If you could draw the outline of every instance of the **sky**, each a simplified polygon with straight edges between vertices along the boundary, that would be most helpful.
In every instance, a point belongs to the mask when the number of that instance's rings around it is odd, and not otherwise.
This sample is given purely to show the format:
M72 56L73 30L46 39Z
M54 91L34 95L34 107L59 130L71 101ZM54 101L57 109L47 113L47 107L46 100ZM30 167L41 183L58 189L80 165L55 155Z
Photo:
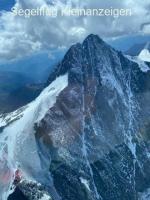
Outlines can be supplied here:
M107 41L118 46L120 40L120 45L124 45L126 49L132 45L134 38L136 38L135 42L139 42L145 39L150 39L150 0L106 0L108 1L101 0L83 0L85 1L78 0L55 0L51 3L50 0L0 0L0 60L6 60L6 61L20 58L42 50L44 51L46 50L50 51L54 49L66 49L70 47L73 43L80 42L89 34L98 34L102 38ZM132 12L132 16L115 18L113 17L61 17L59 16L55 18L44 16L43 17L39 16L28 18L20 16L14 16L10 10L13 5L17 8L27 9L28 8L32 9L43 6L47 6L51 5L57 8L65 8L66 5L72 8L111 8L109 7L118 8L131 8L133 13Z
M14 4L15 4L15 0L0 0L0 10L4 10L9 11Z

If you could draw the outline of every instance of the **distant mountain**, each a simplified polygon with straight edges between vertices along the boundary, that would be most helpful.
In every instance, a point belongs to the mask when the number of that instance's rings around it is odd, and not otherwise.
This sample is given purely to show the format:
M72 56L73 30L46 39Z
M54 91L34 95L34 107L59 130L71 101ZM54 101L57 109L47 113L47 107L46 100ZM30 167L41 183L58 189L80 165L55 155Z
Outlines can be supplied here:
M0 97L0 113L6 113L11 112L25 105L35 99L40 93L44 87L45 84L26 84L21 87L14 90L8 93L6 97L2 99L1 94Z
M147 44L147 42L143 43L141 43L133 45L129 50L125 52L126 55L137 56L140 54L140 53L144 48ZM148 48L150 51L150 46Z
M32 79L31 79L25 75L18 72L11 72L13 71L8 72L0 71L0 92L3 93L12 92L14 90L18 89L18 88L30 83L32 83Z
M150 134L150 69L144 70L140 65L148 65L143 62L138 63L114 49L97 36L92 34L87 37L83 42L73 45L68 51L62 60L52 72L49 77L47 82L47 86L34 101L23 107L9 114L0 116L0 144L1 142L0 155L1 166L0 175L0 196L2 200L6 200L9 195L13 192L12 188L17 187L30 200L138 200L142 200L144 195L148 193L150 186Z
M56 51L54 54L54 56L51 55L47 52L38 53L24 58L18 59L20 60L11 61L3 63L0 64L0 72L3 71L10 71L17 72L23 74L28 77L30 77L30 79L34 81L31 82L38 83L43 83L47 79L49 74L53 68L62 58L64 54L64 52L62 51Z
M42 89L43 86L52 70L55 66L57 62L61 59L63 55L63 51L59 51L55 52L55 57L50 56L47 52L41 53L40 53L20 59L16 61L12 61L7 63L1 63L0 66L0 113L3 112L10 112L28 103L37 97Z
M14 103L14 98L17 98L15 91L17 91L21 88L27 86L25 85L29 85L33 83L33 80L28 77L27 76L23 74L18 72L6 71L0 71L0 113L3 112L9 112L15 110L12 108L19 108L13 106L15 102ZM22 99L19 99L17 100L21 102ZM25 95L29 95L28 93ZM13 95L14 93L14 97L13 99ZM25 102L25 101L26 100L22 101ZM21 105L23 105L22 103ZM28 101L27 102L28 104Z
M116 38L112 40L108 40L108 43L117 50L119 50L125 53L126 52L135 45L135 47L137 43L137 45L140 44L144 44L148 41L150 41L150 35L135 35L131 36L130 34L127 36ZM134 47L133 50L134 52Z

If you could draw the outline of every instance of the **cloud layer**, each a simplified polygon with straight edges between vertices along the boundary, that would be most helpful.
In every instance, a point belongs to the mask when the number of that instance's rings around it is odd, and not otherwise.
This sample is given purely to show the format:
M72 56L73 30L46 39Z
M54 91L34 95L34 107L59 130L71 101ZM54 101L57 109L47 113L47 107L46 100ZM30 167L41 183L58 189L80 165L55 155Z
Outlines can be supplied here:
M63 17L59 16L56 18L45 16L39 16L28 18L18 16L14 16L11 12L2 12L0 16L0 59L7 59L5 60L15 59L32 53L33 52L43 49L64 48L69 46L73 43L80 41L89 34L92 33L98 34L102 37L107 39L114 38L127 35L138 34L150 34L150 3L146 0L139 1L135 0L126 0L122 1L118 0L109 0L105 1L101 0L86 0L81 2L80 0L65 0L61 1L57 0L50 2L50 0L17 0L15 7L26 9L30 8L30 9L39 7L44 5L45 7L51 5L57 8L64 8L66 5L73 8L111 8L109 7L118 8L132 8L132 16L115 18L113 17Z

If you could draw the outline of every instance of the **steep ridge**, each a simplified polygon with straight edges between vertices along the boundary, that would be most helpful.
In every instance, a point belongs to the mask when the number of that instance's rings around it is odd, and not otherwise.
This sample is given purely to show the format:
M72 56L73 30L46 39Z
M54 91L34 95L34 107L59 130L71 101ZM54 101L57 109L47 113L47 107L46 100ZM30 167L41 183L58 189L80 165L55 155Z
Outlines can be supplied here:
M53 72L48 79L46 92L49 104L43 95L44 90L37 99L22 110L0 118L1 130L1 158L5 165L2 165L1 176L5 175L5 167L8 166L8 171L13 169L13 173L19 168L23 175L24 180L17 184L17 187L24 188L23 191L27 191L29 186L37 183L37 190L34 191L35 199L29 194L29 199L35 200L42 199L35 194L38 193L38 183L42 184L46 191L53 200L121 200L135 200L142 199L142 193L144 194L150 186L150 143L149 139L150 123L150 70L142 71L137 62L132 61L108 45L96 35L89 35L82 44L73 45L69 50L62 61ZM54 87L60 89L55 96L55 101L51 103L54 94L47 92ZM0 187L1 193L5 191L8 197L8 192L11 185L6 184L5 188ZM15 176L11 176L11 182L12 184ZM6 155L4 160L3 156L4 151ZM12 139L14 143L8 143ZM31 184L26 184L26 182L31 182ZM59 83L58 79L62 79Z
M116 51L101 40L98 36L89 35L82 44L72 46L57 69L49 78L49 83L59 75L68 72L69 80L69 85L60 95L54 107L50 109L46 116L37 127L36 132L37 141L40 139L39 145L46 144L51 150L51 156L52 160L50 169L53 175L54 183L56 188L63 200L88 199L92 200L102 199L107 200L134 199L138 199L138 193L149 187L150 181L150 173L148 169L149 161L148 147L149 141L145 141L140 133L144 128L144 124L149 122L150 107L148 102L150 87L150 73L141 71L137 63L131 61L124 57L121 53ZM44 139L49 137L49 140Z

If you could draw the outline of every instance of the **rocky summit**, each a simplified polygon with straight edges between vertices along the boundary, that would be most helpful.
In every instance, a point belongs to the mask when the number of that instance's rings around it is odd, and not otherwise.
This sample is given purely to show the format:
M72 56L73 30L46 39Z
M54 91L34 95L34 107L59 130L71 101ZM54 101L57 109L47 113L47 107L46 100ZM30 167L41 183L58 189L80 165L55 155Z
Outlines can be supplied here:
M47 82L47 86L37 99L25 107L7 116L1 116L0 120L1 128L1 136L0 141L5 138L3 142L7 148L5 159L4 159L9 172L19 169L22 174L22 179L16 186L29 199L40 200L52 199L53 200L143 200L143 196L147 198L150 185L150 100L150 72L148 64L135 61L112 48L96 35L91 34L87 37L82 44L73 45L68 51L59 65L51 73ZM32 179L36 185L34 192L34 199L30 194L29 183ZM0 191L7 194L8 188L8 183L3 189L0 182ZM14 143L10 142L11 135L14 130L15 135L13 138ZM6 172L2 167L0 174L2 178ZM147 70L143 71L141 65L147 65ZM39 191L43 192L38 198ZM12 183L14 178L10 178ZM2 195L1 199L4 200Z

